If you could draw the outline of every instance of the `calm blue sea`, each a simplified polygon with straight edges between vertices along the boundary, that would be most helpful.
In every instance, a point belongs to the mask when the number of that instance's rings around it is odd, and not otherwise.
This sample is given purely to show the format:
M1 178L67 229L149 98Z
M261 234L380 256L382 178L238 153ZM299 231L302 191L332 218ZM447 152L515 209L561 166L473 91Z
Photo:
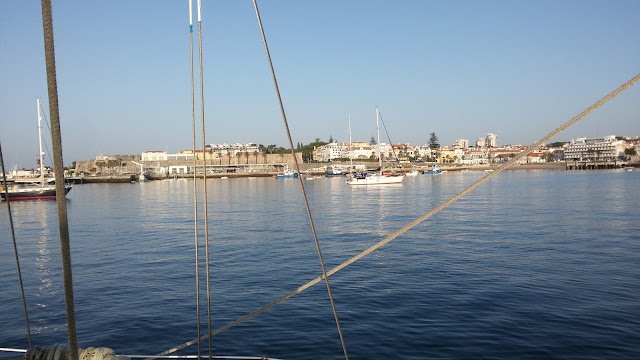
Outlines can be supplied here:
M583 171L520 170L503 172L472 193L380 249L329 278L350 359L639 359L640 351L640 171ZM77 184L68 196L76 314L79 347L108 346L120 354L155 354L196 338L195 255L193 182L173 180L133 184ZM264 178L208 180L208 200L213 328L218 328L274 300L318 276L321 271L297 180ZM328 270L359 253L488 174L484 172L450 173L405 178L404 185L362 188L348 187L340 177L305 181L319 239ZM325 285L321 283L250 320L213 338L214 355L270 356L282 359L339 359L343 356ZM67 342L56 208L54 201L11 202L33 338L41 347ZM0 347L28 348L6 204L0 204ZM206 332L205 272L201 266L202 326ZM200 227L200 259L204 260L203 231ZM195 345L180 353L196 354ZM205 212L200 201L199 217Z

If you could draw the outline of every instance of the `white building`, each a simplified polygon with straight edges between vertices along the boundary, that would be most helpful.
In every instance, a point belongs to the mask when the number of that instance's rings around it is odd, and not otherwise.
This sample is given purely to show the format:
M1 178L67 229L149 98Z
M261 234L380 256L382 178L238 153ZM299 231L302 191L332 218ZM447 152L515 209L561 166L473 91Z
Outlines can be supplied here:
M485 138L478 138L476 142L476 148L481 148L485 147Z
M454 148L455 147L464 149L469 147L469 140L467 139L457 139L455 142Z
M194 156L193 154L183 153L173 154L169 154L164 151L146 151L141 154L141 159L143 162L148 161L182 161L193 160Z
M316 148L314 155L314 160L323 162L330 161L335 159L347 157L348 148L348 144L342 143L333 142Z
M167 153L164 151L146 151L142 153L141 158L142 161L166 161L167 159Z
M485 136L485 146L488 147L497 147L498 145L497 135L492 133L490 133Z
M589 160L594 161L596 160L601 161L614 160L621 157L624 157L625 143L623 140L617 140L613 134L602 138L585 138L587 137L578 138L565 145L564 156L566 161L585 161Z
M180 153L176 154L166 154L167 160L172 161L185 161L192 160L194 159L194 155L192 154L183 153Z
M375 147L372 147L368 145L363 145L356 147L352 147L351 150L346 151L346 157L352 159L356 160L359 159L367 159L371 158L372 154L375 157L376 152Z
M225 155L236 156L237 152L250 153L255 153L260 152L258 145L254 143L250 143L242 144L241 143L229 144L224 143L222 144L208 144L205 148L208 152L209 150L218 157Z
M437 150L433 149L432 149L427 145L423 145L425 146L416 146L414 149L414 154L419 158L435 158L436 156Z

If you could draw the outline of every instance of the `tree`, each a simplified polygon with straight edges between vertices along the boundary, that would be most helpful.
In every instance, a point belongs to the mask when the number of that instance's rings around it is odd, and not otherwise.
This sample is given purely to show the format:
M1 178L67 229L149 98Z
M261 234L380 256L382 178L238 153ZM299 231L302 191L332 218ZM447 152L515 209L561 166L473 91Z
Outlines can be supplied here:
M546 158L547 162L553 162L555 159L555 155L551 152L550 152L546 154Z
M637 153L637 151L635 147L630 147L632 148L626 148L624 152L624 154L628 157L635 156Z
M376 145L377 143L374 137L375 136L371 136L371 138L369 142L370 145Z
M331 143L335 142L334 141L333 137L330 135L329 140L328 142Z
M568 142L555 142L548 145L550 147L561 147Z
M440 146L438 138L435 133L436 132L431 132L429 142L429 146L431 149L435 149L440 148Z

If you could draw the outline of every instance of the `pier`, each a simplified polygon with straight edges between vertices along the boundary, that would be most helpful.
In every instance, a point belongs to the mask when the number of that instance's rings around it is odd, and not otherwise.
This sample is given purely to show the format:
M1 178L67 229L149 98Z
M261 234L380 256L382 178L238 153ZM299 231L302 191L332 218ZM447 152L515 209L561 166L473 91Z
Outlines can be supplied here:
M569 161L565 162L565 166L566 170L591 170L610 169L614 169L625 168L629 165L627 161L611 160L613 161Z

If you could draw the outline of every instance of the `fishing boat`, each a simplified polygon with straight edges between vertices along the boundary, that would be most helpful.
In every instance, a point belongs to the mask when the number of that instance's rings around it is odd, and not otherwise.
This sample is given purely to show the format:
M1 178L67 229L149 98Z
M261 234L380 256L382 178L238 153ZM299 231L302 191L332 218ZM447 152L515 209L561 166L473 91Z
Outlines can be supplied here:
M282 174L277 174L273 175L273 177L278 179L287 178L297 178L299 174L294 171L289 169L288 166L285 166L285 167Z
M347 174L347 172L342 171L342 169L340 167L334 166L330 169L327 169L325 173L325 176L328 177L333 177L346 176Z
M379 168L372 172L363 172L350 175L346 181L348 185L372 185L395 184L401 184L404 178L404 174L398 174L394 172L386 174L382 172L382 163L379 142L380 144L379 117L379 110L376 106L376 118L378 141L376 148L377 155L379 160Z
M440 168L440 167L436 165L435 164L431 170L425 170L421 172L424 174L439 174L443 172Z
M4 187L0 187L0 195L2 199L7 200L7 195L10 200L56 199L56 187L55 183L45 180L44 175L44 171L43 158L44 154L42 150L41 118L40 109L40 100L38 97L37 102L38 136L39 138L39 165L40 177L29 182L8 184L5 192ZM65 195L71 190L72 186L71 184L65 184Z

